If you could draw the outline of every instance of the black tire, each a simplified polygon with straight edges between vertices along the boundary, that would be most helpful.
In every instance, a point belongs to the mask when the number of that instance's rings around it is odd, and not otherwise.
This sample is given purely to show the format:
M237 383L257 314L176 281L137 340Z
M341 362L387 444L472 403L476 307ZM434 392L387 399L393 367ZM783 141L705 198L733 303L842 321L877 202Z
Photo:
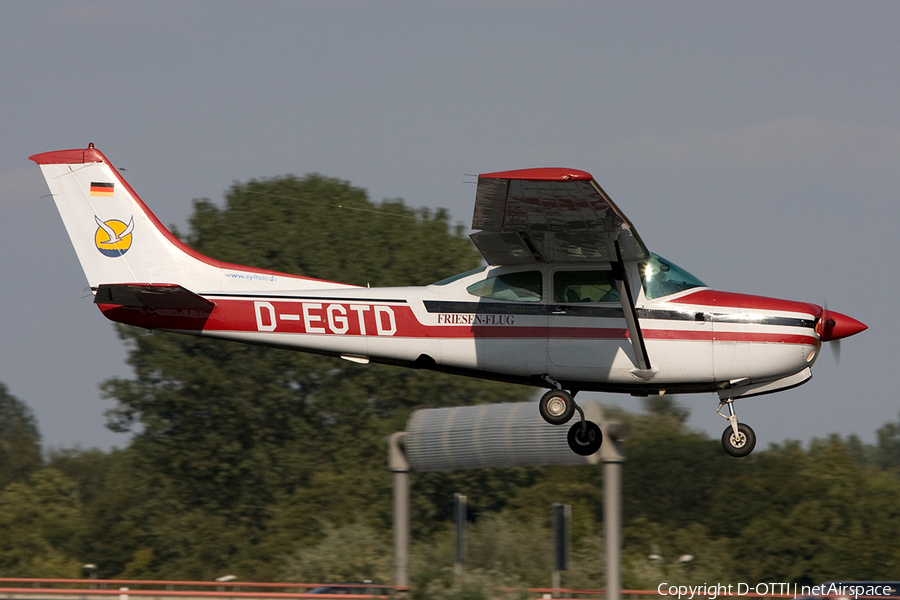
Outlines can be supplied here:
M571 418L575 411L575 401L571 394L563 390L551 390L543 395L539 403L539 410L542 417L546 422L555 425L561 425L567 423Z
M734 457L743 457L749 455L755 447L756 443L756 437L755 433L751 427L743 423L738 423L738 436L735 436L731 426L728 426L723 433L722 438L722 445L725 452Z
M589 456L599 451L603 441L603 436L599 426L591 421L586 421L582 424L580 421L573 424L568 433L567 439L570 449L577 454L583 456Z

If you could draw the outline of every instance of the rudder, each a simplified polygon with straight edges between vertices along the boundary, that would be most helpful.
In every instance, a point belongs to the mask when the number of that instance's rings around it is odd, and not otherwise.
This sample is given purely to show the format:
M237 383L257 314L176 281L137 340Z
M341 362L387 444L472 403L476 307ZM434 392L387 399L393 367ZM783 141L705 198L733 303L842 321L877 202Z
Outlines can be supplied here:
M192 250L171 234L148 208L102 153L91 144L85 149L62 150L33 155L29 159L40 166L91 288L95 293L101 284L175 284L195 293L253 290L314 289L351 286L217 261Z
M91 144L87 149L67 150L37 154L29 158L40 166L91 288L96 289L101 283L144 283L157 282L178 283L190 289L216 287L213 280L218 280L217 270L188 254L187 249L157 219L100 151Z

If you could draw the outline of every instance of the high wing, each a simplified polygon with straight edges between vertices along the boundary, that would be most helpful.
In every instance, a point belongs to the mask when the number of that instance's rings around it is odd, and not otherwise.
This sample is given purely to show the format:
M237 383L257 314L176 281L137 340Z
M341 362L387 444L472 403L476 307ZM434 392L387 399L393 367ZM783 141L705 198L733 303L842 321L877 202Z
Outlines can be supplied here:
M563 168L538 168L491 173L479 175L472 229L477 231L470 236L488 264L497 266L524 264L539 261L548 262L583 263L646 260L651 255L631 223L588 172ZM617 257L616 241L620 249Z
M483 174L479 176L472 229L479 230L470 236L489 265L516 265L541 261L549 263L611 263L636 361L635 375L651 377L656 373L651 364L641 330L624 263L649 259L650 254L631 223L588 172L562 168L539 168Z

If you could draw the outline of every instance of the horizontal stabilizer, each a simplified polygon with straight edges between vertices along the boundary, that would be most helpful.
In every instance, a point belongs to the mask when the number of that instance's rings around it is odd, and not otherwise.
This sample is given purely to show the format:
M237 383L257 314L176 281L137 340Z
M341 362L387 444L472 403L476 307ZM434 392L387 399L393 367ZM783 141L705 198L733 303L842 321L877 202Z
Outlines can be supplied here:
M211 312L215 303L176 284L100 284L94 299L94 304L107 304L156 310L193 310L205 312Z
M200 296L177 284L158 284L101 284L98 288L94 300L106 317L111 320L152 330L157 329L188 331L202 331L216 304Z

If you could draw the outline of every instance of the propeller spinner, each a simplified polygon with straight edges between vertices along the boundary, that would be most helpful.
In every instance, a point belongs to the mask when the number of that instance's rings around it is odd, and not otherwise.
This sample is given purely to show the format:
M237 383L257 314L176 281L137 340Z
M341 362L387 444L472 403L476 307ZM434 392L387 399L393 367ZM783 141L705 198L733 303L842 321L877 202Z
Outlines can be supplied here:
M816 326L816 331L823 342L833 341L848 337L863 331L868 328L865 324L855 319L828 309L822 309L818 322Z
M821 342L835 342L832 346L835 360L839 362L841 353L840 340L866 330L867 326L861 322L845 315L823 308L820 314L815 330L819 334Z

